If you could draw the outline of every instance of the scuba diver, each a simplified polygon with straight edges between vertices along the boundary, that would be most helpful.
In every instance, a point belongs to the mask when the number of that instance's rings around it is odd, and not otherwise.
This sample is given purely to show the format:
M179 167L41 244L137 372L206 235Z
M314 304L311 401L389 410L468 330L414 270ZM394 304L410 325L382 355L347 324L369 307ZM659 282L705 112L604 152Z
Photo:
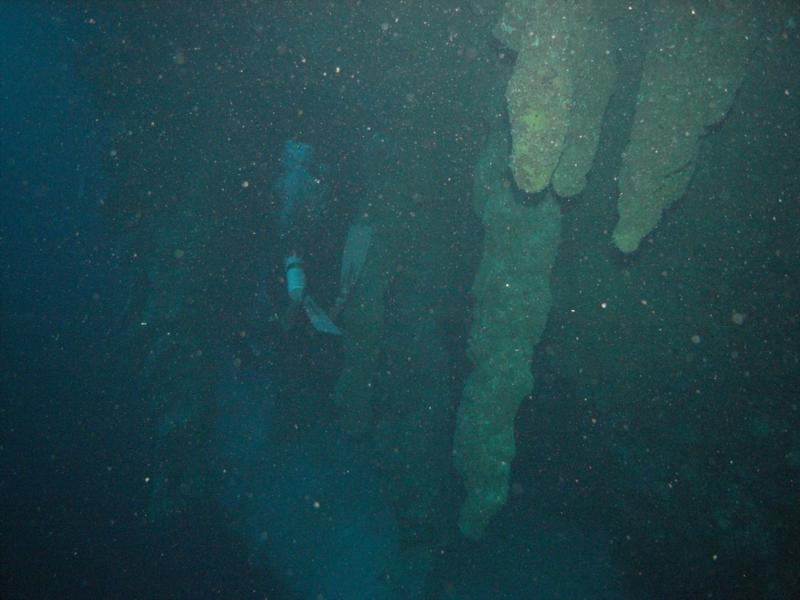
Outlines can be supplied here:
M314 161L314 149L308 144L294 140L287 140L281 161L283 173L276 184L276 191L281 203L276 235L284 252L283 264L289 304L281 321L284 329L289 330L297 320L300 314L304 313L313 327L319 332L341 336L341 331L329 316L308 293L304 259L297 248L307 247L314 238L318 223L325 209L330 196L330 190L327 180L328 166ZM350 225L344 248L341 269L340 290L331 312L335 317L341 311L364 265L371 238L371 229L367 224Z
M290 302L283 325L288 329L302 308L314 328L319 332L340 335L341 331L332 320L331 316L335 318L340 313L357 281L366 259L371 237L371 226L360 224L354 224L349 227L342 258L339 293L329 315L320 307L306 291L306 278L303 259L296 253L290 254L284 261L287 291Z

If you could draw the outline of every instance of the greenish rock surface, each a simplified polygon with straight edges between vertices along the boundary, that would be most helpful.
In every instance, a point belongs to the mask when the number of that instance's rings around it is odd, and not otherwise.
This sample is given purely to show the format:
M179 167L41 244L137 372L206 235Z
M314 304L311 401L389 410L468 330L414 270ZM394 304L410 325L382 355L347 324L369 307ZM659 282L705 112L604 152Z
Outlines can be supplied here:
M611 57L612 44L602 18L604 7L595 7L594 2L558 2L551 0L539 0L534 2L520 1L508 2L494 33L500 40L518 53L513 73L506 90L512 137L511 165L517 185L528 193L540 192L551 184L560 196L574 196L582 191L586 183L585 177L592 165L597 146L603 115L616 81L616 70Z
M474 363L474 369L467 379L458 412L454 451L455 463L465 482L467 497L460 511L459 528L468 538L479 538L492 517L506 503L511 463L515 453L514 419L521 402L531 393L533 382L530 365L534 346L542 335L551 305L549 277L560 239L560 211L551 195L537 206L525 206L515 201L513 190L504 176L508 160L508 133L502 130L493 134L476 167L474 185L474 200L485 227L484 252L472 289L475 305L469 343L469 354Z
M727 113L741 84L756 39L749 2L740 2L731 8L718 3L707 3L696 7L682 2L665 4L651 11L652 35L645 59L633 127L628 145L624 152L619 178L618 221L613 233L614 244L625 253L636 251L643 237L658 225L663 212L684 194L695 170L700 139L709 127L721 121Z

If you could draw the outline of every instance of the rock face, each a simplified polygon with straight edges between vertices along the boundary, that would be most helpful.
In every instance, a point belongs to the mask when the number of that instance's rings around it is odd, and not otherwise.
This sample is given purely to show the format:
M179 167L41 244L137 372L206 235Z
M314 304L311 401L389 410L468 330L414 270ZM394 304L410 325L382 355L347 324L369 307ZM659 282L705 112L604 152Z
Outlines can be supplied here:
M751 9L746 1L731 7L722 2L711 2L695 7L687 2L664 2L651 12L652 34L645 60L633 127L620 172L618 205L619 219L613 234L615 246L627 253L635 251L644 237L657 226L663 211L684 194L694 171L700 139L708 127L721 121L728 111L743 79L748 58L752 54L754 40Z
M484 252L472 289L475 305L468 352L476 365L466 382L458 413L454 452L455 463L465 482L467 497L460 511L459 526L465 537L479 538L493 515L506 503L511 462L515 454L514 421L519 404L532 391L533 381L530 365L534 347L544 330L551 303L549 276L560 240L560 212L552 195L536 206L525 206L515 201L512 188L504 178L508 157L508 133L502 130L493 134L476 167L473 197L485 227Z
M495 29L495 37L518 54L505 93L510 131L498 125L476 166L473 198L485 228L484 252L472 290L476 302L468 349L476 366L466 382L459 410L454 452L456 465L466 483L467 495L458 523L465 536L479 538L490 519L506 501L510 465L515 453L513 423L519 404L534 387L530 367L534 347L542 335L551 305L549 277L560 239L560 215L555 196L575 196L583 191L596 154L600 132L608 102L617 85L617 69L611 56L639 34L640 24L624 16L620 5L591 0L509 0ZM692 175L699 141L708 126L723 120L743 79L745 66L752 51L752 13L748 3L711 2L696 9L687 2L662 2L648 6L647 48L632 130L619 173L619 221L614 232L614 242L622 252L632 252L658 223L662 211L684 193ZM521 204L510 181L504 181L507 164L519 189L531 195L553 189L535 207ZM614 25L613 41L605 24Z
M559 2L551 0L538 0L534 2L509 1L494 35L519 54L506 93L513 142L511 161L512 171L519 187L529 193L539 192L551 184L560 196L574 196L585 188L585 177L591 167L596 150L604 112L616 81L616 70L611 57L609 36L592 2Z
M518 55L506 92L510 132L501 126L492 134L475 169L473 200L485 227L484 252L472 289L476 304L468 351L476 366L466 382L458 413L454 457L467 489L467 497L460 511L459 526L465 537L479 538L491 518L506 502L510 467L515 452L514 419L521 402L534 388L530 366L533 351L544 330L551 304L549 278L561 237L560 212L553 193L535 206L525 206L515 199L514 185L504 176L509 163L517 185L523 192L538 193L552 186L559 195L571 196L582 192L595 155L603 115L616 80L608 36L591 2L560 2L541 0L533 2L509 1L494 34Z

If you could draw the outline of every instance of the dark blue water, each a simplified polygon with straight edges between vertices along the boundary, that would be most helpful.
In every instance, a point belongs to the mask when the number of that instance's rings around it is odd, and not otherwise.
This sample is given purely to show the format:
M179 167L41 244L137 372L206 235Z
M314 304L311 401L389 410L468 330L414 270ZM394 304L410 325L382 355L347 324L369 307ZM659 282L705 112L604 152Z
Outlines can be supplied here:
M520 395L507 496L478 541L459 530L459 511L468 489L452 458L465 383L483 358L476 350L482 307L477 277L482 257L495 256L523 281L528 256L505 255L475 211L473 174L492 131L509 127L504 90L520 57L497 39L504 3L487 0L420 4L281 2L227 4L5 2L0 9L0 559L2 598L268 598L272 599L789 598L798 595L800 320L800 100L800 13L789 3L774 3L753 21L754 48L730 111L700 137L689 186L635 253L625 256L612 245L619 172L633 123L654 2L631 11L611 3L601 12L616 40L617 86L603 117L599 147L582 194L558 199L561 239L548 281L552 300L541 338L529 352L533 389ZM370 242L353 289L340 289L340 268L352 224L370 228ZM308 304L289 299L285 258L302 257ZM535 207L544 200L517 189L512 171L502 163L498 183L520 206ZM511 327L493 340L499 349L524 326L508 303ZM285 147L302 141L302 161L286 161ZM318 308L343 334L320 332ZM499 394L489 419L503 412L507 398ZM487 437L485 448L503 448L503 439ZM486 372L504 373L508 355Z

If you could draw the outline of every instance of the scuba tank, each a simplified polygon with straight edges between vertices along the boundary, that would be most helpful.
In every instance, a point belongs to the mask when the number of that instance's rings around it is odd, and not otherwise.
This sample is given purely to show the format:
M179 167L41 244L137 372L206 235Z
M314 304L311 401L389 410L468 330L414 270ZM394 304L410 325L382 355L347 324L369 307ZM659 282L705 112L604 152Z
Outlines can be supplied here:
M287 285L287 289L290 299L296 302L302 302L305 294L306 278L303 266L303 262L301 258L294 253L285 259L285 272Z
M292 254L284 260L287 288L291 303L289 313L298 310L292 307L301 307L316 330L320 332L336 335L341 335L341 331L331 320L322 308L318 306L314 300L305 293L306 283L306 277L303 268L303 261L298 255ZM291 320L287 318L286 329Z

